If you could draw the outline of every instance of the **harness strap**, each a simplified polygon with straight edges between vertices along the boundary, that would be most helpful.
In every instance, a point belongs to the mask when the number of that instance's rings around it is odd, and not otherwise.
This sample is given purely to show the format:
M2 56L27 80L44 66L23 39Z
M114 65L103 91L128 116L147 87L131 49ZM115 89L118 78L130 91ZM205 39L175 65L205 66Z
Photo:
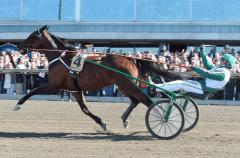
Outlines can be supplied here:
M71 70L71 69L61 58L61 56L59 59L62 63L67 69Z
M72 71L70 67L62 60L62 56L63 58L66 54L66 50L67 51L66 49L59 57L49 62L48 69L50 66L50 65L58 61L60 61L68 70ZM64 90L69 92L72 93L77 93L81 92L81 90L78 85L77 83L77 79L78 78L74 77L74 81L76 86L78 87L79 91L78 91Z
M54 63L60 59L58 58L55 59L49 62L48 67L50 67L50 65Z
M62 63L67 69L71 70L71 68L63 61L61 57L65 56L66 55L66 51L68 51L67 50L63 51L63 53L57 58L49 62L48 67L51 67L49 66L59 60L61 63L62 61Z

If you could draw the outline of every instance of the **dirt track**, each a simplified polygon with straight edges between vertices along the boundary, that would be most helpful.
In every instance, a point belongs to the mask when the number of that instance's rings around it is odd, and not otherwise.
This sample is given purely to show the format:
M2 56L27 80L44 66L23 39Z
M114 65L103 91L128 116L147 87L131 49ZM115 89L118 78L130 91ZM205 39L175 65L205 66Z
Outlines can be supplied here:
M132 114L130 118L130 128L124 129L121 122L120 117L123 112L126 108L128 104L96 103L88 103L89 109L108 123L108 132L103 133L96 123L82 113L76 103L45 101L30 101L26 102L23 109L17 112L10 111L17 101L12 101L0 100L0 158L17 157L25 158L32 157L36 158L55 157L59 158L80 157L123 157L151 158L160 157L180 157L184 158L191 157L224 157L222 158L231 157L240 157L240 107L226 106L200 106L200 119L198 125L191 131L182 134L175 139L169 141L158 140L152 137L147 131L144 121L146 109L143 105L138 106Z

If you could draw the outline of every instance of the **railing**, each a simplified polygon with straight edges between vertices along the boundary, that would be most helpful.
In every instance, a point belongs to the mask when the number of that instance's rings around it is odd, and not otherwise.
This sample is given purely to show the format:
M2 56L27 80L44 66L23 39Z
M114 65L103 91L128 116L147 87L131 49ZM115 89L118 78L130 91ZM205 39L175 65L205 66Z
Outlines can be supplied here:
M37 74L41 72L47 73L49 71L46 69L7 69L3 68L5 69L0 69L0 74L10 73L11 74L25 74L23 73Z
M46 69L0 69L0 74L12 74L13 79L15 80L16 75L19 74L24 74L22 75L30 74L34 74L36 75L40 73L48 73L48 70ZM229 97L230 93L229 92L228 93L229 89L234 89L233 92L233 93L235 93L230 95L234 95L233 100L236 99L240 99L240 94L240 90L237 85L240 83L239 81L240 77L240 73L233 73L232 76L232 80L233 86L231 83L230 87L225 87L224 91L223 92L223 97L224 101L227 97L227 94ZM196 78L200 78L200 76L193 72L176 72L176 73L186 77L187 78L195 77ZM26 93L26 79L27 78L23 77L23 93ZM238 96L234 94L238 94L239 96L237 97L235 96ZM16 83L15 81L14 84ZM0 79L1 81L1 77ZM3 83L3 80L2 81Z
M33 74L37 74L41 72L42 73L47 73L48 71L48 69L7 69L3 68L5 69L0 69L0 74L10 73L11 74L27 74L25 73ZM183 72L176 72L178 71L174 72L183 76L190 77L188 78L193 77L200 77L200 76L193 72L187 72L189 71ZM232 73L232 74L231 78L238 79L240 79L240 73Z

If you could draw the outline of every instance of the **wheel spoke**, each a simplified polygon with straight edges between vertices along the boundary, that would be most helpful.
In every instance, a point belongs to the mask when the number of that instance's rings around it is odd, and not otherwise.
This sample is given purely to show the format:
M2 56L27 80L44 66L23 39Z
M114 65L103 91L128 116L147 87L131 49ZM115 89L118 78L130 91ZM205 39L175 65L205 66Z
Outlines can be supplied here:
M175 122L178 123L183 121L173 120L171 118L171 122Z
M171 134L174 134L171 129L169 125L170 124L165 124L167 125L169 130L170 130ZM169 123L170 123L170 122L169 121Z
M158 124L151 128L153 129L157 127L157 126L161 124L161 122L158 123Z
M186 111L191 108L193 107L189 105L188 106L184 111Z
M158 135L161 130L164 124L162 124L162 125L159 129L157 133Z
M184 112L184 114L192 114L197 112L195 111L192 111L188 112Z
M195 117L192 117L188 115L186 115L184 116L192 119L195 120Z
M154 122L163 121L163 119L159 119L161 120L152 120L148 122Z
M172 123L171 122L167 122L176 129L178 130L179 128Z
M159 106L157 106L159 109L156 108L153 110L153 113L156 113L159 114L161 116L163 115L160 113L160 110L164 111L162 113L166 112L161 108ZM159 110L159 109L161 109Z
M149 115L154 116L158 118L163 118L163 116L160 116L152 113Z
M177 117L181 114L176 114L174 115L169 117L168 119L171 119L175 117Z
M165 134L166 137L166 124L164 124Z
M163 108L164 105L161 106L159 105L156 106L164 112L162 113L166 113L168 111Z
M181 105L182 108L185 103L185 101L179 101L181 102L177 101L176 102L180 105Z
M189 119L185 119L185 121L189 123L191 125L192 125L192 121L191 123ZM193 120L195 120L194 118ZM185 125L186 125L186 124L185 123Z

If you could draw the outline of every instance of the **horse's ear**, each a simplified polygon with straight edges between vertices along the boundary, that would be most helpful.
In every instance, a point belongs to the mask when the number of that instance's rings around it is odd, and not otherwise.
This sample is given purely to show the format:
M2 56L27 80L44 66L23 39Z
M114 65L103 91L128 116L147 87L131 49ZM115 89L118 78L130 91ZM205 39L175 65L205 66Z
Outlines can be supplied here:
M48 29L49 27L50 26L46 25L44 26L38 30L40 31L38 32L42 33L43 31Z
M41 33L39 29L37 29L38 34L40 35Z

